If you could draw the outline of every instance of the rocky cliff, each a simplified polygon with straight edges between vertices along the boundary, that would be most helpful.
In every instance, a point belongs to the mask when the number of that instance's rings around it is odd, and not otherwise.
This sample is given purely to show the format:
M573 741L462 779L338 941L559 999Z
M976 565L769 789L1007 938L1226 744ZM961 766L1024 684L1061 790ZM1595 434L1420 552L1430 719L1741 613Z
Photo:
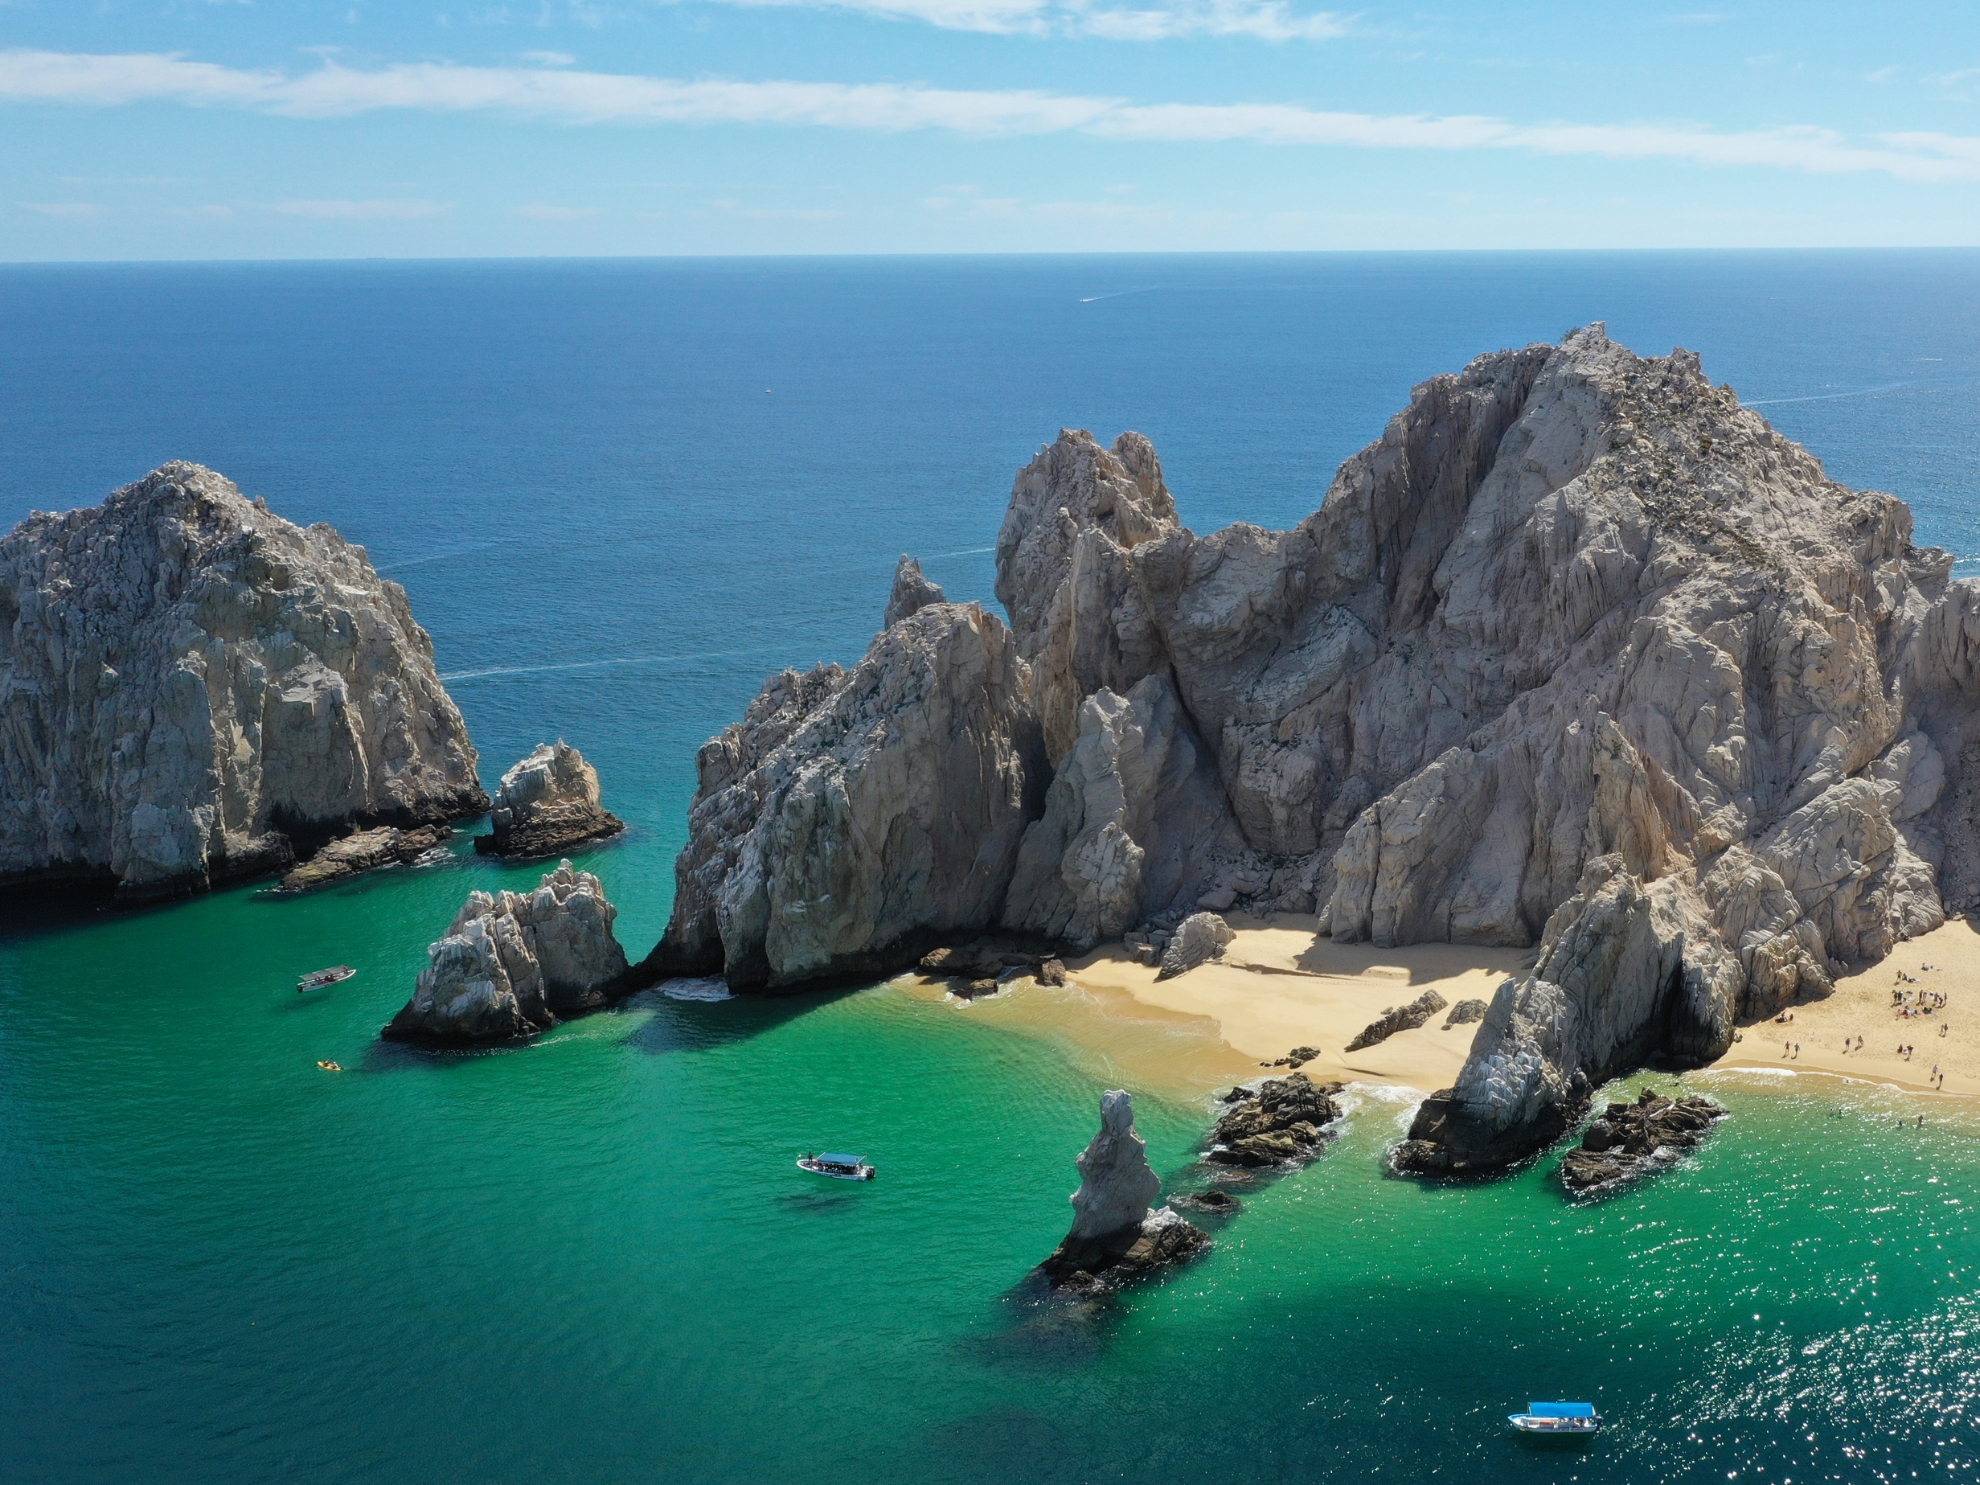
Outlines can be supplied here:
M222 879L286 867L301 847L361 825L431 823L486 808L465 726L435 673L429 636L414 622L402 589L377 575L363 552L323 524L300 530L199 465L172 463L89 509L31 516L0 543L0 883L103 880L129 899L198 891Z
M624 986L629 964L612 928L617 915L596 875L575 871L567 860L545 875L533 893L471 893L444 936L429 947L429 966L420 974L414 995L381 1033L388 1038L441 1046L501 1042L534 1035L566 1017L597 1009Z
M1947 553L1915 547L1903 502L1842 487L1684 353L1641 359L1591 327L1551 345L1495 353L1419 386L1377 441L1344 463L1315 514L1287 532L1240 524L1203 537L1181 526L1152 446L1132 433L1107 446L1066 431L1019 474L997 545L997 592L1011 619L1000 690L977 695L1007 733L1036 721L1051 774L1040 810L1023 804L1042 767L989 829L962 820L929 860L1009 863L977 878L958 916L1087 943L1150 917L1169 927L1195 905L1311 913L1339 941L1537 945L1533 973L1500 988L1456 1086L1427 1104L1401 1163L1424 1170L1490 1169L1565 1129L1601 1081L1644 1060L1707 1061L1728 1046L1735 1023L1827 989L1837 961L1871 957L1980 899L1980 584L1953 582ZM897 874L924 839L852 810L797 852L754 833L755 806L736 819L760 846L758 877L866 853L867 871ZM843 963L936 914L924 905L863 920L823 962ZM843 679L786 676L751 711L767 722L804 685L834 696ZM842 768L800 741L777 776ZM889 727L912 735L920 703L901 699Z
M688 841L676 863L676 898L667 932L643 968L646 976L723 974L737 988L780 988L811 980L908 967L939 938L993 923L1001 909L1026 825L1038 817L1047 775L1025 667L1001 621L975 604L934 603L914 609L884 629L852 671L830 666L772 677L743 718L700 749Z

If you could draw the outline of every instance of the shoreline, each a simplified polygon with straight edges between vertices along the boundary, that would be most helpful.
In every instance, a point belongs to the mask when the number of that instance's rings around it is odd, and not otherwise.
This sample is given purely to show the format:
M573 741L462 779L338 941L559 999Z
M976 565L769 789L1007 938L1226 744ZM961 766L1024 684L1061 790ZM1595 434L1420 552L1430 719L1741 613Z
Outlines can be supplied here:
M1317 934L1311 915L1232 916L1235 937L1223 956L1165 982L1116 942L1066 960L1070 983L1061 991L1020 980L1018 990L969 1002L948 995L945 981L909 971L892 982L923 1000L941 1001L996 1026L1058 1040L1102 1076L1192 1098L1293 1070L1268 1064L1303 1045L1320 1051L1298 1069L1316 1082L1357 1083L1431 1093L1452 1084L1480 1028L1477 1022L1444 1029L1450 1006L1464 999L1490 1000L1502 980L1528 970L1537 950L1434 943L1392 948L1337 944ZM1768 1020L1740 1027L1736 1046L1700 1070L1817 1076L1933 1098L1980 1099L1980 1015L1965 1025L1965 986L1980 1008L1980 928L1959 919L1839 978L1830 997L1796 1003L1789 1024ZM1345 1044L1390 1007L1404 1004L1434 988L1448 1004L1422 1025L1350 1054ZM1946 995L1949 1005L1932 1015L1900 1020L1889 1001L1898 970L1914 975L1922 988ZM1800 1041L1800 1057L1769 1056L1770 1049ZM1909 1063L1895 1052L1901 1040L1920 1049ZM1943 1089L1928 1081L1935 1061L1946 1075ZM1866 1039L1862 1053L1841 1050L1859 1034Z

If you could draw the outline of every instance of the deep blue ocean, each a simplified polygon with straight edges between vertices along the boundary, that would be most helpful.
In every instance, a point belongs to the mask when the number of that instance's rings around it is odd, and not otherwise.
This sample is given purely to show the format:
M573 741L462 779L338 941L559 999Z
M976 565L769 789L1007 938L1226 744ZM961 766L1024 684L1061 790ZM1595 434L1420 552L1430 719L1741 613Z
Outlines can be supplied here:
M1022 1277L1058 1237L1097 1090L1124 1072L1062 1037L1006 1033L888 989L760 1004L640 1000L512 1053L433 1059L375 1043L465 890L530 876L470 856L287 904L245 888L153 911L0 929L0 1478L27 1481L752 1481L1897 1480L1973 1474L1979 1401L1980 1119L1956 1114L1894 1142L1906 1095L1718 1079L1736 1118L1685 1169L1598 1208L1570 1208L1540 1167L1487 1187L1427 1189L1380 1174L1400 1107L1369 1097L1327 1159L1259 1194L1209 1259L1092 1324L1063 1325L1023 1308ZM592 853L637 958L664 927L697 748L779 667L859 657L905 551L954 597L992 601L992 547L1014 472L1063 425L1150 436L1189 526L1294 523L1423 378L1595 319L1640 353L1683 345L1843 480L1910 500L1921 539L1980 560L1980 252L1357 255L0 267L0 521L91 503L173 457L210 464L296 522L330 521L407 589L492 780L534 743L563 735L595 762L629 837ZM1595 1396L1619 1426L1587 1455L1534 1454L1505 1436L1508 1407L1551 1392ZM1136 1104L1160 1170L1180 1172L1209 1120L1201 1090L1151 1077ZM888 1172L873 1191L817 1193L789 1168L796 1147L864 1141ZM287 989L298 970L343 959L361 976L304 1008Z

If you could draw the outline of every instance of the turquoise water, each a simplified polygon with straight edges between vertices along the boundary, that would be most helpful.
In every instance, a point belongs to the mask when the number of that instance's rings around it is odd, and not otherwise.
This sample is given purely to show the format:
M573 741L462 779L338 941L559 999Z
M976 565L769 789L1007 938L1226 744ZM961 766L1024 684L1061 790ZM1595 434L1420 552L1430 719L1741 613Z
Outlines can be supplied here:
M684 1003L650 996L511 1052L431 1058L374 1039L467 889L530 879L467 854L289 903L246 889L136 914L10 912L0 936L0 1474L24 1480L1092 1481L1117 1479L1902 1480L1973 1468L1980 1128L1926 1099L1811 1079L1695 1078L1735 1112L1700 1155L1651 1184L1590 1208L1568 1205L1541 1164L1490 1186L1433 1189L1380 1174L1407 1107L1367 1094L1325 1160L1253 1192L1209 1259L1097 1316L1038 1309L1023 1280L1058 1238L1107 1058L888 989L769 1002ZM204 459L296 519L332 519L408 589L493 775L536 740L562 732L598 761L630 837L580 859L605 877L636 955L664 925L695 744L736 712L768 668L860 652L903 548L960 596L989 597L989 548L1014 467L1062 422L1150 433L1192 524L1295 520L1422 375L1592 317L1646 351L1682 340L1845 478L1912 498L1923 536L1980 555L1971 488L1980 463L1980 254L688 263L0 270L0 516L86 502L170 456ZM1183 1179L1210 1112L1188 1079L1136 1073L1137 1113L1159 1170ZM1506 1435L1504 1413L1544 1394L1592 1396L1617 1426L1584 1455L1533 1452ZM859 1146L883 1167L872 1187L823 1187L790 1164L814 1144ZM288 989L298 971L339 961L359 977L308 1001Z

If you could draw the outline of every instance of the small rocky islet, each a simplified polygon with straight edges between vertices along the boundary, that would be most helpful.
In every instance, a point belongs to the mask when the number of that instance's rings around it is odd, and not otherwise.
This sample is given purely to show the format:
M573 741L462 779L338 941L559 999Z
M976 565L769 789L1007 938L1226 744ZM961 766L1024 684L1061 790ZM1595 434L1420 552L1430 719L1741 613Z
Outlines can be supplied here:
M947 596L904 558L864 658L771 677L740 718L701 748L671 920L654 950L622 971L605 951L578 977L506 959L510 933L541 936L534 908L469 905L421 984L436 1009L467 964L500 965L509 985L447 1034L509 1037L672 975L720 975L737 991L774 992L909 969L933 949L1009 934L1060 958L1135 934L1168 974L1217 955L1229 911L1308 913L1338 943L1472 942L1535 948L1533 965L1493 995L1456 1082L1423 1103L1396 1166L1431 1175L1493 1172L1557 1140L1609 1079L1643 1065L1697 1066L1725 1053L1737 1025L1828 990L1841 960L1874 958L1980 898L1980 582L1953 580L1949 553L1914 545L1904 502L1840 485L1685 353L1639 358L1592 326L1424 381L1375 442L1343 464L1316 513L1287 532L1238 525L1201 537L1181 524L1151 443L1065 430L1018 474L996 543L998 613ZM170 463L93 509L31 516L0 543L0 886L107 888L138 901L301 868L297 889L405 858L420 832L487 812L474 750L403 593L328 526L294 527L208 469ZM493 850L544 856L616 829L581 758L554 744L504 775ZM576 874L552 899L608 903Z

